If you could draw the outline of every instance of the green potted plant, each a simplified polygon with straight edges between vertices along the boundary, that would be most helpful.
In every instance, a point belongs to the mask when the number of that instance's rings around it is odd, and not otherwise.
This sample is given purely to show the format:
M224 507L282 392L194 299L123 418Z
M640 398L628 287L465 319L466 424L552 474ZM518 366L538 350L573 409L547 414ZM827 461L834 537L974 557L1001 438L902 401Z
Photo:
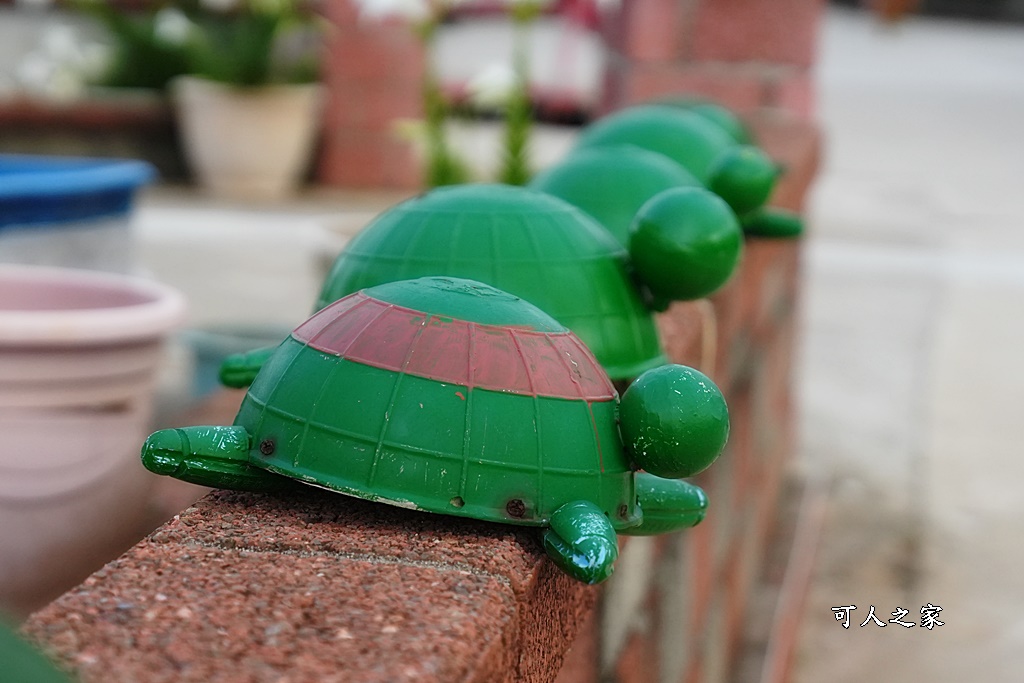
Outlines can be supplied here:
M185 156L201 185L217 195L237 199L274 199L287 195L296 185L307 165L316 133L322 96L319 84L317 39L324 22L304 0L170 0L158 3L148 15L130 17L103 0L79 0L79 6L102 21L117 40L115 63L122 72L131 64L147 60L138 45L158 49L161 64L176 72L159 74L168 84L176 109Z

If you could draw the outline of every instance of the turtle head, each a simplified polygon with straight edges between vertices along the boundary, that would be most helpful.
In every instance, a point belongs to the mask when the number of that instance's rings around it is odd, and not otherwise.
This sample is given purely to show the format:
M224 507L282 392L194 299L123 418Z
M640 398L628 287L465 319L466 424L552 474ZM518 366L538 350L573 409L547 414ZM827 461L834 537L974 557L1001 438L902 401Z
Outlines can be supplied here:
M717 386L700 371L681 365L666 365L645 372L625 391L620 404L620 425L623 442L629 456L636 467L656 476L673 479L692 476L708 467L721 453L729 434L729 418L725 400Z
M652 307L662 311L671 300L690 300L707 296L723 285L731 276L738 262L743 242L741 229L735 214L725 201L707 189L686 187L667 190L656 195L642 206L630 227L629 248L632 263L637 275L649 292Z
M768 199L780 174L780 167L758 148L750 145L736 145L725 150L716 157L708 170L708 188L726 201L738 215L742 216L763 205Z

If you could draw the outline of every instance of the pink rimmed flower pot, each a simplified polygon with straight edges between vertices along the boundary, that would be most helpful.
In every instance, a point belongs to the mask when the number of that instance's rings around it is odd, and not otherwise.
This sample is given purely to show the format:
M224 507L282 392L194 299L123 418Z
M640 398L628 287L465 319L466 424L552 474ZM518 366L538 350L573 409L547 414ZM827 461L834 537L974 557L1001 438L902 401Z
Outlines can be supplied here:
M153 392L165 338L184 318L184 298L173 289L146 280L74 270L0 265L0 551L0 610L21 617L68 589L133 542L144 530L141 526L152 481L138 459L139 446L150 425Z

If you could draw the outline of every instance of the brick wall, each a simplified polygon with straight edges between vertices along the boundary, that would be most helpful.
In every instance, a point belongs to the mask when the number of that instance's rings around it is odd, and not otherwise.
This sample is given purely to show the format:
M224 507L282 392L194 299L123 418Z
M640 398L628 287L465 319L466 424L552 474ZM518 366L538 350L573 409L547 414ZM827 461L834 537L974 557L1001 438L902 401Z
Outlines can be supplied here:
M784 110L806 120L813 117L814 93L811 69L814 61L818 26L823 0L627 0L616 13L606 18L603 31L611 53L606 75L603 108L608 111L663 95L690 93L705 95L743 114L765 109Z
M678 683L718 683L726 681L785 681L797 623L779 618L780 610L794 610L808 577L802 575L785 598L778 595L783 578L791 573L788 564L806 564L806 557L790 560L789 545L780 530L780 509L797 505L794 492L784 487L787 463L795 448L791 377L799 290L800 241L749 238L737 276L708 302L676 303L657 320L671 360L703 368L721 386L729 404L732 428L725 454L697 479L710 497L709 515L699 527L670 537L626 538L617 572L601 595L593 620L572 649L557 683L660 681ZM817 138L806 125L768 120L754 126L767 150L791 169L771 203L799 212L816 165ZM773 553L783 555L777 563L768 562Z
M422 46L407 25L399 20L380 22L361 21L351 0L330 0L323 5L326 17L334 26L329 33L324 68L324 82L327 98L323 120L322 150L318 165L318 179L327 184L350 187L414 189L421 185L421 169L410 143L396 135L395 124L398 119L422 119L421 96L425 57Z
M604 15L601 30L609 50L601 109L608 111L664 95L693 94L708 96L744 115L767 111L786 112L806 121L813 118L814 87L811 73L823 0L623 0L620 10ZM397 118L421 118L420 85L425 59L420 45L401 21L386 23L360 22L349 0L328 0L324 9L336 26L325 63L329 100L324 119L323 151L317 176L325 183L342 186L416 188L421 184L421 173L409 142L395 138L393 124Z

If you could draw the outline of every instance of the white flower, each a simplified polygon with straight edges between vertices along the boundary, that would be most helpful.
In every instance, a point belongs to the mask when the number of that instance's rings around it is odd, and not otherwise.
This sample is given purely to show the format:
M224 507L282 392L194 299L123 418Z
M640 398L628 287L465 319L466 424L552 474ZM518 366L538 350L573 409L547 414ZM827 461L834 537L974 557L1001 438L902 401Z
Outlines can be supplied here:
M80 48L76 32L72 26L64 24L56 24L47 28L41 39L41 46L43 53L57 63L77 61L81 55Z
M15 76L20 87L27 93L57 101L69 101L81 95L86 85L81 76L71 65L58 63L46 54L39 52L34 52L27 55L16 67Z
M173 7L165 7L157 12L154 18L154 34L156 38L170 45L181 45L187 42L192 29L192 23L183 12Z
M519 84L519 80L514 70L509 64L502 62L494 62L481 69L467 84L467 91L472 102L477 106L483 108L499 108L504 107Z
M418 23L435 20L460 5L465 4L472 0L355 0L360 10L361 19L369 21L377 21L396 18L414 23Z
M391 18L398 18L413 22L422 22L431 19L433 15L432 7L428 0L355 0L359 6L361 20L378 21Z
M15 69L15 76L20 86L29 92L38 93L44 92L49 81L55 69L54 62L44 54L39 52L31 52L24 56Z

